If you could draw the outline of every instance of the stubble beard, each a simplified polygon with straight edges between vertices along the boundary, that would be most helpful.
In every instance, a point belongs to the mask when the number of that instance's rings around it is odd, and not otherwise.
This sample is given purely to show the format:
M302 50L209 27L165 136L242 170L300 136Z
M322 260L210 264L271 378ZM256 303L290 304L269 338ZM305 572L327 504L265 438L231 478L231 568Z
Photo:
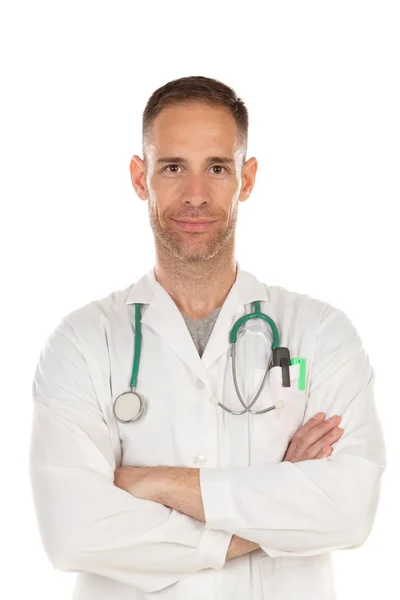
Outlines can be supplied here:
M216 256L224 247L228 243L235 231L237 219L237 206L232 212L228 227L223 227L218 223L214 225L212 233L206 232L188 232L178 231L169 225L170 219L165 215L165 226L161 227L156 210L148 203L149 220L156 242L160 243L171 254L177 259L190 263L196 263L209 260Z

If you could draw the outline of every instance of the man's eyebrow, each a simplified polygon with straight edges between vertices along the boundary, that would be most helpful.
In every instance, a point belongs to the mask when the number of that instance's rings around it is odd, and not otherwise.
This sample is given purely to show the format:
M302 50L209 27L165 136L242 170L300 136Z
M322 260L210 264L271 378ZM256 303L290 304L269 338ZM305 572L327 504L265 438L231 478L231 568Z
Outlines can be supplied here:
M206 163L221 163L226 164L233 165L235 161L231 157L215 156L210 156L206 161ZM168 163L180 163L187 164L187 160L182 157L178 157L161 157L156 161L156 165Z

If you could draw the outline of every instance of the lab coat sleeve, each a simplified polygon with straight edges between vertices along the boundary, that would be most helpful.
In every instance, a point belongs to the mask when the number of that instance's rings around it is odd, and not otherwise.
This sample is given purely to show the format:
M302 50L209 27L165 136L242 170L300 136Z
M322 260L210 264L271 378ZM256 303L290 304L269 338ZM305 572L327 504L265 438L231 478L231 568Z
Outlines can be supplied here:
M319 411L325 412L327 418L336 414L342 417L343 436L336 443L331 457L297 462L266 463L261 465L200 469L200 484L207 527L221 529L258 543L270 557L316 555L336 550L361 546L371 532L380 494L381 478L386 466L386 455L381 426L374 399L374 372L355 328L344 312L325 304L314 349L307 407L303 424Z
M232 534L206 528L204 523L157 503L137 498L114 485L115 460L108 429L96 397L87 363L76 342L73 329L65 320L48 337L40 356L33 380L33 416L30 445L29 466L34 505L44 549L54 568L64 571L87 572L111 578L147 592L160 590L197 571L208 568L219 569L223 567Z

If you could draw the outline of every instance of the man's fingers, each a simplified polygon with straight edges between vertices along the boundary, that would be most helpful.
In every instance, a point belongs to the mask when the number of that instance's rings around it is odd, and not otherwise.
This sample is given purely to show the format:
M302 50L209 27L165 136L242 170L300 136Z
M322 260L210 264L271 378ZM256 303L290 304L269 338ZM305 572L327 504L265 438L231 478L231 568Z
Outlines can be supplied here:
M324 420L325 413L317 413L298 430L293 437L289 445L287 452L285 456L285 460L290 460L295 461L319 458L321 450L338 440L341 434L336 428L341 421L341 417L337 415L331 417L332 420Z
M316 456L314 457L317 459L325 458L331 455L333 451L333 449L330 445L326 450L325 445L324 448L320 450Z
M301 443L304 441L310 446L319 440L325 435L338 426L341 420L340 416L336 415L324 421L325 413L318 413L317 418L312 418L301 427L298 430L292 438Z
M319 412L307 421L298 431L302 431L302 432L306 433L324 420L325 416L325 413L321 412Z

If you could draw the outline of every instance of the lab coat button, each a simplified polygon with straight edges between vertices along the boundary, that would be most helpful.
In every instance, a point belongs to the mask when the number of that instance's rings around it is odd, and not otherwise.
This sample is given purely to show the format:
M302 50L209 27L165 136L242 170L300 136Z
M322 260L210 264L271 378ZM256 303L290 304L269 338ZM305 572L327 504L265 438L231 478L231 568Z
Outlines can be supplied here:
M204 387L204 383L199 379L198 379L195 384L195 387L198 389L203 389Z
M196 455L193 460L193 464L199 466L203 466L207 461L207 460L203 455L199 454L200 455Z
M215 405L217 405L219 402L218 398L214 397L216 396L212 396L209 398L209 402Z

